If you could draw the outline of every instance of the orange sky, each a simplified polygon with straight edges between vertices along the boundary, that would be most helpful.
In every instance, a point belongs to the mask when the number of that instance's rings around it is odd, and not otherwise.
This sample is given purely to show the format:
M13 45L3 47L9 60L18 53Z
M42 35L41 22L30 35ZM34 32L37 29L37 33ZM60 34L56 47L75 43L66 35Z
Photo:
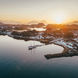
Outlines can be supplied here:
M64 23L75 20L78 20L78 10L77 12L78 6L78 0L0 0L0 20L5 22L8 23L29 23L31 21L37 21L46 20L48 24L49 23Z

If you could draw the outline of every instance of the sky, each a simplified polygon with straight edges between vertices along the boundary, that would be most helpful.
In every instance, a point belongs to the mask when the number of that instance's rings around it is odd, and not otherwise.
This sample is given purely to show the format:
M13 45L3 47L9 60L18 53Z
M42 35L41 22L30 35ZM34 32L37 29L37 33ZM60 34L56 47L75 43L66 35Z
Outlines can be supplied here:
M31 21L31 22L35 21L33 22L38 21L47 21L48 23L63 22L63 21L66 22L74 20L78 20L78 0L0 0L0 20L5 22L12 23L27 23Z

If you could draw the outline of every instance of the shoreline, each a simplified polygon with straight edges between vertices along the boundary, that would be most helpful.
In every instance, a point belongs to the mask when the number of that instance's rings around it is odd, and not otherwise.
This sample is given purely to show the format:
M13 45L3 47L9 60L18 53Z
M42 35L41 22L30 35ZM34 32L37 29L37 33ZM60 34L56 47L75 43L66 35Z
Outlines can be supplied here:
M52 42L47 39L34 39L36 38L32 39L28 38L29 39L23 38L16 38L16 35L14 38L14 35L8 35L8 36L13 38L27 41L30 40L35 40L45 44L45 45L52 44L52 43L59 46L63 47L65 49L61 52L63 53L50 54L44 55L46 59L59 58L64 57L68 57L77 56L78 54L77 50L78 52L78 46L76 42L76 41L73 40L68 42L69 44L71 42L72 46L73 44L72 48L67 47L70 46L68 45L70 44L66 45L64 44L64 46L61 42L60 45L57 41L59 40L56 39L57 40L53 42L53 39ZM64 40L62 41L65 43L67 44L68 43L64 42ZM59 38L58 37L58 39L59 39ZM60 42L61 41L59 41L59 42ZM75 47L76 47L76 48L75 49Z
M66 55L69 50L68 48L62 45L61 45L54 43L53 44L63 47L65 49L61 52L63 53L50 54L45 55L45 58L48 59L54 58L58 58L66 56L68 55Z

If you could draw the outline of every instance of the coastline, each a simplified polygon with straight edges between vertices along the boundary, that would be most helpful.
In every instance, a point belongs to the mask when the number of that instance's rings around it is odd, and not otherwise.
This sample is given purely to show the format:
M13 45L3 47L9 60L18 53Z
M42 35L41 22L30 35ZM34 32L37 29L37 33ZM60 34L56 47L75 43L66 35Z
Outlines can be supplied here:
M77 56L78 54L77 50L78 52L78 45L77 44L78 42L75 41L73 37L73 39L67 39L69 38L65 39L61 37L59 37L55 38L57 37L53 37L49 39L48 37L48 39L44 38L41 34L40 36L42 36L40 39L38 35L34 36L27 37L25 36L26 37L22 36L16 35L11 34L11 32L5 34L13 38L27 41L29 40L33 40L40 41L40 42L46 44L44 45L52 44L52 43L59 46L63 47L64 49L62 53L52 54L50 54L44 55L46 59L56 58L67 57Z

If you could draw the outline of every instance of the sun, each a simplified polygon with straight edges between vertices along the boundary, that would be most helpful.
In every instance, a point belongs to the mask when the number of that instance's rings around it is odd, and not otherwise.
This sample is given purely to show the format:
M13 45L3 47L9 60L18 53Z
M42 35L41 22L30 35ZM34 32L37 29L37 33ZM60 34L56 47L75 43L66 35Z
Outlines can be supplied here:
M56 24L60 24L64 23L66 19L66 15L65 14L61 14L61 12L59 15L59 13L55 15L54 14L53 20Z
M60 17L56 17L55 20L56 23L59 24L63 23L64 19L63 18L59 16Z

